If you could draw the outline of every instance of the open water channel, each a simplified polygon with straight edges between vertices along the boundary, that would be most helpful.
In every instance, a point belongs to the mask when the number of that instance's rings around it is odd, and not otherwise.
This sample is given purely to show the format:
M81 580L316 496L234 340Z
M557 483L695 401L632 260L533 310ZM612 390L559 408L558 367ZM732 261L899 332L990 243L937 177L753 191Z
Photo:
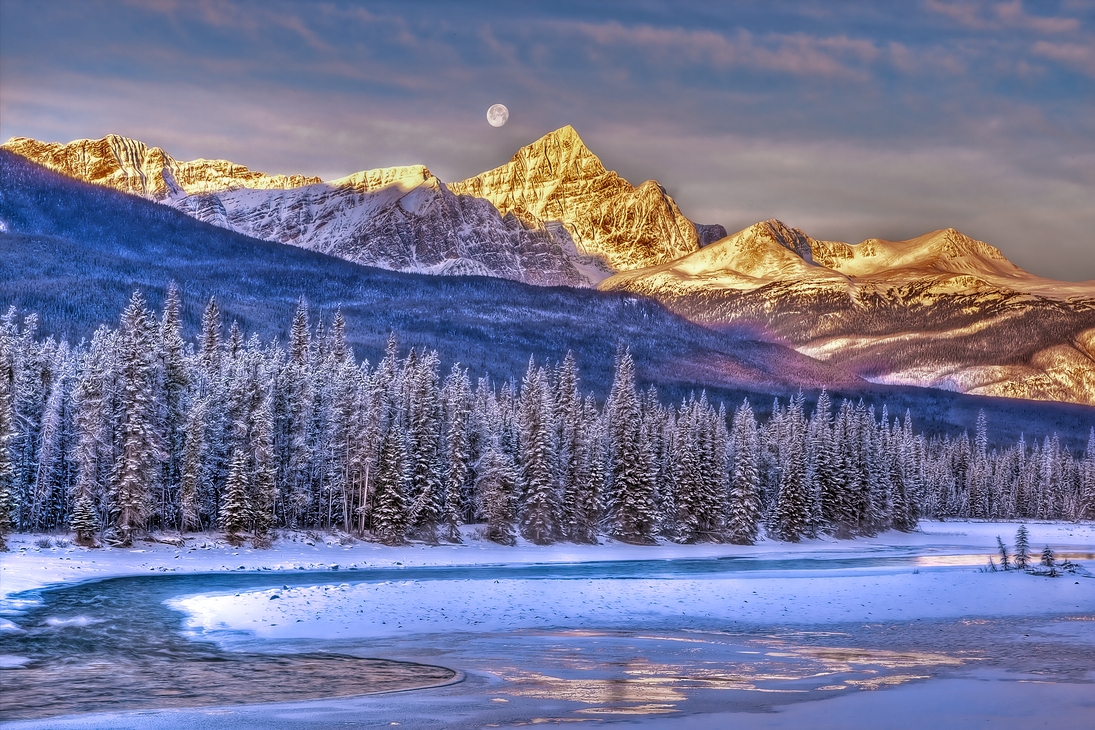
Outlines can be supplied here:
M634 710L634 714L671 712L681 699L720 689L743 689L761 693L808 695L859 686L870 688L922 678L942 667L964 664L970 656L848 649L840 632L757 631L736 635L715 631L627 631L581 627L550 627L503 636L469 634L459 638L431 637L429 652L409 640L268 642L252 637L225 646L187 635L183 615L165 603L182 596L340 583L485 579L651 579L820 570L842 573L981 564L982 555L926 555L910 550L908 554L800 559L739 558L619 561L509 566L370 568L350 570L177 574L116 578L35 590L12 597L3 614L15 626L0 633L2 695L0 720L44 718L81 713L176 707L229 706L335 698L451 684L460 681L469 667L474 675L464 694L482 695L485 701L508 702L476 670L488 670L505 682L504 695L585 702L578 712L595 713L599 699L611 714L613 707Z

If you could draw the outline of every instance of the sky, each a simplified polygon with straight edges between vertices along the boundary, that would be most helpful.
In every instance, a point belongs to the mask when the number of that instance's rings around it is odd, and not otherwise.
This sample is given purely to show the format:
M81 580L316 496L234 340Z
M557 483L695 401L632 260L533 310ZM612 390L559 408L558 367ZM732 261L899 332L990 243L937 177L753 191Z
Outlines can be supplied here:
M330 180L362 169L422 163L444 181L460 180L506 162L520 146L569 123L605 164L636 184L656 178L694 222L723 224L730 232L775 217L817 238L855 242L871 237L901 240L949 226L999 247L1015 263L1038 275L1072 281L1095 279L1095 0L980 0L695 2L353 2L297 0L0 0L0 139L21 136L62 142L117 133L162 147L177 159L224 158L265 172L314 174ZM509 106L510 121L500 129L487 125L485 111L494 102Z

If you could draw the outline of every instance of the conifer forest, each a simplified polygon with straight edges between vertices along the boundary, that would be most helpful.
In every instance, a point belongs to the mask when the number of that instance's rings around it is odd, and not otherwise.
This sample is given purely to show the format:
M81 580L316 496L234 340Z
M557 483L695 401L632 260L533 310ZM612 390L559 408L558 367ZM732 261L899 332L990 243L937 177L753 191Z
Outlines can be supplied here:
M182 333L180 296L173 288L158 316L135 291L115 328L103 327L81 345L37 337L37 316L10 309L0 321L0 530L75 532L82 543L127 544L143 530L219 531L236 544L248 538L260 546L276 528L337 530L387 543L460 541L462 524L482 524L481 537L508 545L519 535L536 544L596 542L600 534L639 545L661 539L752 544L762 533L788 542L825 533L841 538L915 528L919 518L1074 519L1095 517L1095 431L1083 455L1068 453L1053 434L1031 434L1008 448L989 448L988 424L982 413L975 432L926 436L915 430L916 413L893 414L821 392L809 402L802 394L774 404L770 417L759 422L749 402L719 405L700 392L679 403L663 403L654 385L640 390L629 349L620 344L612 390L603 402L582 391L578 353L561 353L558 363L530 363L521 382L498 382L457 365L443 373L439 352L400 349L394 334L380 363L358 362L348 346L343 315L312 323L303 300L293 319L288 343L266 342L223 323L215 299L208 302L197 341L187 342Z

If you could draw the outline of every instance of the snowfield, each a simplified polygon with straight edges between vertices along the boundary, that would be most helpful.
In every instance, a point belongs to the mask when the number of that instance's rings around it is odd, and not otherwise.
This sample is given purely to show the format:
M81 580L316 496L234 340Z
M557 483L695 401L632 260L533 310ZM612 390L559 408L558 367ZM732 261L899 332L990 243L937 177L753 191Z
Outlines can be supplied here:
M601 546L564 544L537 546L521 540L516 548L473 539L473 529L466 529L464 544L431 546L418 544L395 547L357 541L342 545L337 537L287 533L269 549L233 548L212 534L188 534L183 546L138 540L132 548L81 548L68 539L60 547L56 536L17 534L8 536L9 553L0 553L0 601L19 592L54 584L156 572L202 572L248 570L350 569L401 566L511 565L600 561L735 557L802 558L892 554L907 548L925 555L966 555L972 557L961 562L969 572L987 564L988 556L995 555L997 535L1010 547L1019 522L957 522L921 521L918 531L907 533L891 531L873 538L805 540L797 544L763 539L753 546L716 544L637 546L607 540ZM1027 522L1034 554L1048 543L1056 552L1095 553L1095 523L1045 523ZM336 585L350 579L344 575L331 580ZM41 540L50 540L51 548L37 545Z
M152 573L269 571L275 588L178 594L167 605L184 613L186 630L194 639L216 642L230 651L331 651L436 664L461 671L468 678L461 684L407 693L270 705L109 713L7 723L14 728L326 727L335 724L454 728L588 720L636 723L645 728L734 726L746 728L849 727L964 727L981 720L995 727L1089 727L1095 706L1095 524L1028 523L1033 554L1046 545L1080 565L1078 573L1057 578L982 572L1000 536L1010 548L1019 523L923 522L919 531L845 541L815 540L794 544L765 540L754 546L664 544L652 548L620 544L505 547L470 539L461 545L391 547L287 533L269 549L233 548L208 536L189 536L182 547L149 541L128 549L46 546L42 536L16 535L9 540L13 551L0 556L1 605L12 619L43 585ZM725 558L726 571L704 574L665 560ZM301 570L331 571L306 584L288 585ZM611 561L644 561L615 576ZM408 579L391 578L391 570L408 569ZM0 618L0 629L19 630L13 622ZM441 575L418 569L448 567Z

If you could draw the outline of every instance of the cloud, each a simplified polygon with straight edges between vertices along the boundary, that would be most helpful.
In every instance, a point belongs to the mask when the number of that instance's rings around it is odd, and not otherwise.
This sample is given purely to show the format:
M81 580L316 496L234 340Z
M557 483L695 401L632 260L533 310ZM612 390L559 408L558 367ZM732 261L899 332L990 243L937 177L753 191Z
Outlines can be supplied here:
M1042 34L1070 33L1079 30L1081 25L1077 18L1067 17L1034 16L1027 13L1021 0L1011 0L1007 2L992 3L975 0L963 2L945 2L941 0L926 0L925 5L929 10L947 17L965 27L978 30L998 30L1002 28L1014 28Z
M1056 61L1095 78L1095 46L1090 44L1068 43L1054 43L1046 41L1038 41L1031 48L1032 53Z
M869 76L856 66L872 63L881 53L872 41L845 36L817 37L804 34L765 34L759 37L742 28L730 36L712 31L637 25L628 26L615 21L604 23L578 23L557 25L560 30L572 30L600 46L612 48L628 48L656 58L659 63L699 65L721 70L740 68L811 77L840 77L863 80Z

